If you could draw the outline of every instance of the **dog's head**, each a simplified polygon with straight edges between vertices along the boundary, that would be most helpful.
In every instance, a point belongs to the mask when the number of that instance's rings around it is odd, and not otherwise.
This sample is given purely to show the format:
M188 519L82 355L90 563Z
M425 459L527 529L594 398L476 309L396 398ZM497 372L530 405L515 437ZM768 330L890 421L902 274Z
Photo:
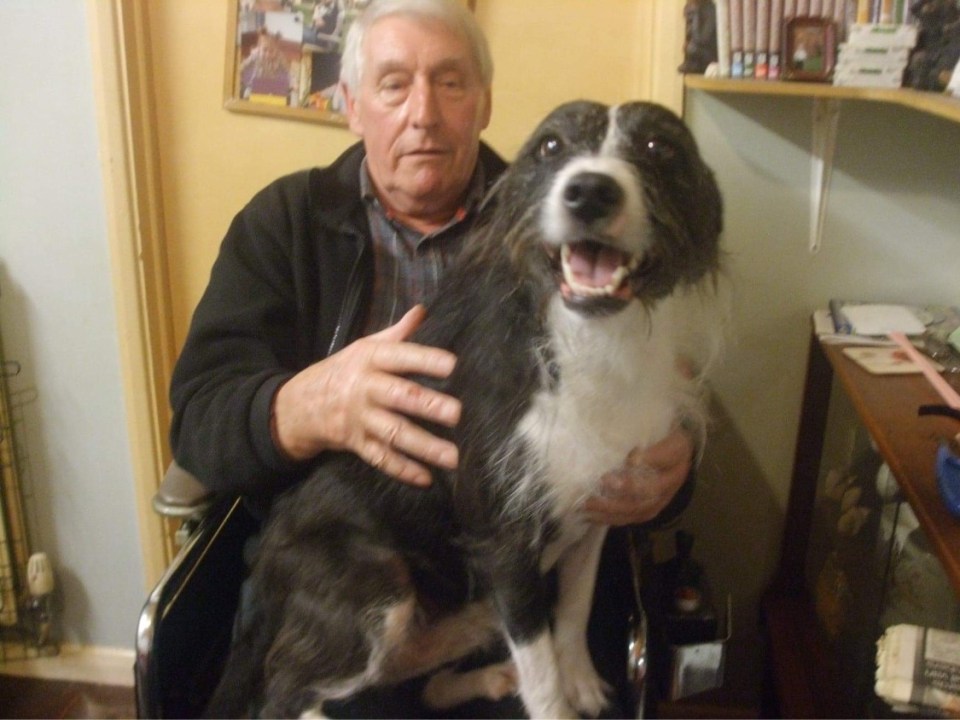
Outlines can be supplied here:
M682 121L670 111L652 103L635 102L612 108L593 102L573 102L557 108L540 124L494 192L499 237L506 238L515 257L545 258L567 305L585 314L617 312L634 299L650 306L681 284L697 282L718 269L722 210L720 194L711 172L701 158L694 139Z

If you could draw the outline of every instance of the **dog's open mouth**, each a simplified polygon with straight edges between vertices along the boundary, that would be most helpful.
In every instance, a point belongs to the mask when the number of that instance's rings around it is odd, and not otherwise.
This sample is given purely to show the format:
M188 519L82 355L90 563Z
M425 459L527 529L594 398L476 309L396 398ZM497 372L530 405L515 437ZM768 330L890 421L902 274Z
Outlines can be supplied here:
M640 255L631 255L604 243L587 240L562 245L560 253L560 268L562 273L561 292L566 303L585 308L616 310L629 302L633 296L627 279L640 267L641 259Z

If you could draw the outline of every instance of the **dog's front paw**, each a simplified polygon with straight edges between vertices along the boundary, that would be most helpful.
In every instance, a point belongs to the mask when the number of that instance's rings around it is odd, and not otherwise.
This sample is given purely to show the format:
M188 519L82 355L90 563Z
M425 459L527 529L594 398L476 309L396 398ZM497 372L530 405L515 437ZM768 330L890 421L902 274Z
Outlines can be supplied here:
M509 661L483 668L482 684L484 696L491 700L500 700L507 696L516 694L518 690L518 678L516 668L513 662Z
M560 669L563 691L570 704L583 715L590 717L597 717L607 704L611 688L597 673L588 655L581 655L577 658L578 653L563 653L560 658Z

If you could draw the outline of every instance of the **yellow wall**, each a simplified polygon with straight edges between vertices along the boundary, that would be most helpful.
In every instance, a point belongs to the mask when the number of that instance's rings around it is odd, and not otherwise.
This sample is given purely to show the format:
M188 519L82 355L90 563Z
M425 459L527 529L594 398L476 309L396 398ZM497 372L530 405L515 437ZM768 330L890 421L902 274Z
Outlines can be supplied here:
M158 132L162 201L174 337L181 343L193 308L203 290L220 241L233 214L260 188L283 173L329 162L355 139L346 129L294 121L232 113L222 108L227 20L231 1L166 0L146 5ZM676 107L679 97L676 70L682 49L682 0L478 0L476 13L490 40L495 61L494 118L485 138L506 157L511 158L540 117L561 101L587 97L612 103L638 97L658 99Z
M220 241L233 215L254 193L273 178L302 167L329 162L353 140L347 131L293 121L270 119L228 112L222 108L228 2L166 0L147 5L153 66L165 228L175 338L182 342L193 309L203 290Z
M494 88L494 116L486 138L507 157L513 157L528 133L547 112L561 102L580 98L616 103L641 96L649 67L643 63L649 33L643 31L644 10L654 6L652 0L610 0L586 3L580 0L480 0L477 9L478 18L488 35L496 65Z

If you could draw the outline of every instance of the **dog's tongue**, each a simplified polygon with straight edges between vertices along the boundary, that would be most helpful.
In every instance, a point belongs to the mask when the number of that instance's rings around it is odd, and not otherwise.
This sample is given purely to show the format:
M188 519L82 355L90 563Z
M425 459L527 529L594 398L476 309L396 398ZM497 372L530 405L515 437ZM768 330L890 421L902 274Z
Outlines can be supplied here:
M623 264L624 258L622 253L612 248L592 243L582 242L570 245L569 265L574 281L583 286L595 288L602 288L610 283L614 272Z

